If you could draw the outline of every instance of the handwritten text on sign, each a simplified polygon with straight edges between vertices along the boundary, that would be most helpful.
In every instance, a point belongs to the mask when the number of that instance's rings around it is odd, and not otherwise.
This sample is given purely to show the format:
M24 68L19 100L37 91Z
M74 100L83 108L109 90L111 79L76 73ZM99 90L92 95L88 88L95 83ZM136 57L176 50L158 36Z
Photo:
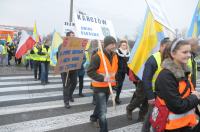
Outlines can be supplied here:
M73 70L80 69L83 60L84 50L86 45L88 41L89 40L73 37L67 37L63 39L63 44L62 44L58 54L58 62L56 66L55 72L58 73L67 72L71 70Z

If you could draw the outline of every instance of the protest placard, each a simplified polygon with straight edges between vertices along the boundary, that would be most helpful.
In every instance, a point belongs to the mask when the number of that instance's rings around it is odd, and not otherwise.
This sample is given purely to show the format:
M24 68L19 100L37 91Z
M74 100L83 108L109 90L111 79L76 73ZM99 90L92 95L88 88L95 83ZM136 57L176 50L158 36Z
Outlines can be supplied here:
M55 68L55 73L59 74L57 73L67 72L71 70L73 70L80 69L83 60L84 50L86 45L88 41L87 39L83 39L74 37L65 37L63 40L63 44L62 44L60 49L58 53L58 62Z
M95 39L99 40L103 40L105 36L109 36L110 35L116 38L116 35L111 21L109 20L104 19L99 17L83 14L78 13L74 13L74 19L76 32L76 36L81 37L79 38Z

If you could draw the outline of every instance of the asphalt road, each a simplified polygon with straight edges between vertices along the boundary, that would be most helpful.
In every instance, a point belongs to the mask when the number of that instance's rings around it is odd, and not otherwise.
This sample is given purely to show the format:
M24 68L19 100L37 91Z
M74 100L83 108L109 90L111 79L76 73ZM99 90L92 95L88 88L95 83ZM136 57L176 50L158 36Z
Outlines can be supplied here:
M0 132L40 132L44 131L61 132L97 132L100 130L95 125L89 122L89 116L93 113L94 105L90 102L92 102L92 91L90 88L90 84L91 80L85 75L84 82L84 88L83 93L87 96L83 97L78 97L78 85L74 93L75 102L71 103L72 106L71 109L65 109L62 98L62 87L61 80L59 75L55 76L51 73L49 76L50 84L44 86L40 84L40 81L34 81L32 73L29 69L27 72L24 68L18 67L19 68L14 67L4 68L0 67ZM126 107L130 100L136 87L126 78L121 95L122 104L118 105L115 110L112 106L112 102L109 98L107 113L109 131L114 132L139 132L141 128L142 122L137 122L138 114L137 108L133 113L133 120L129 122L126 118ZM197 90L199 88L200 79L197 82Z

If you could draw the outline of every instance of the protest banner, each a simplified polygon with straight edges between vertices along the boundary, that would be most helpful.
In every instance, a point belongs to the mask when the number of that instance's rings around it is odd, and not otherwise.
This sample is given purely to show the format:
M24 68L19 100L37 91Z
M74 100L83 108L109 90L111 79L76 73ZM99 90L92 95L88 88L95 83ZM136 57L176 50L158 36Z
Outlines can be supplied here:
M112 36L116 38L116 35L111 21L94 16L93 16L86 14L80 14L74 13L74 19L76 31L76 35L81 38L93 39L102 40L103 40L105 36ZM105 62L104 54L100 43L102 42L98 41L99 45L100 46L98 46L101 52L103 60L103 62L105 70L107 76L109 76L107 66ZM112 97L113 107L116 108L115 101L115 97L113 93L111 84L112 83L108 82L109 86L109 90L111 94Z
M55 68L55 72L56 74L64 72L69 72L67 71L73 70L80 69L83 60L84 50L86 45L88 41L87 39L83 39L74 37L65 37L63 40L63 44L61 45L61 49L59 50L58 57L58 62Z
M103 37L110 35L116 38L116 34L115 34L113 26L111 21L101 18L94 16L83 14L78 13L74 13L74 19L76 32L76 36L80 37L81 38L93 39L102 40L105 38Z

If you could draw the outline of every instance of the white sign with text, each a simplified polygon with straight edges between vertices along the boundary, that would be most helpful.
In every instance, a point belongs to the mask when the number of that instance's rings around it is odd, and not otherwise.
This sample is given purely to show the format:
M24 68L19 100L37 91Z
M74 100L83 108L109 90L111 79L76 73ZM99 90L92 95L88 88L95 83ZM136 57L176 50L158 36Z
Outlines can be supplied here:
M80 38L94 39L103 40L105 36L111 35L112 36L116 38L116 34L115 34L113 26L111 21L97 17L83 14L80 14L74 13L74 19L76 31L76 36Z

